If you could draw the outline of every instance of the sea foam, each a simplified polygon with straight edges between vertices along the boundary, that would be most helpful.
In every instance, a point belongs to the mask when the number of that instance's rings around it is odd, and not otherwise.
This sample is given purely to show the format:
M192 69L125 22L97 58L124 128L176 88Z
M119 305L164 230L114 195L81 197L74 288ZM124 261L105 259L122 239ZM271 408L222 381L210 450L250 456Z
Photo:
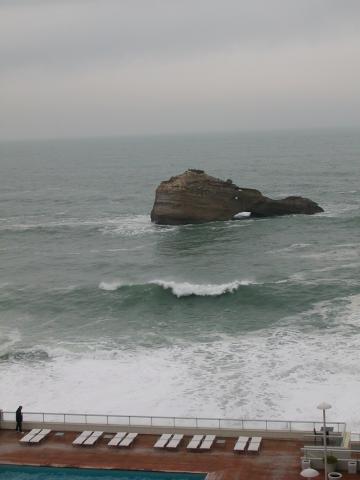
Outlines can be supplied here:
M125 285L124 282L118 281L113 281L107 282L103 281L99 283L99 288L106 291L115 291L121 287Z
M331 329L302 329L302 315L295 322L290 317L287 323L279 322L277 326L237 335L216 334L205 341L174 341L166 347L157 348L135 345L121 339L116 349L96 347L82 352L49 347L50 361L38 362L36 366L28 361L0 362L2 405L5 410L13 410L20 398L26 398L26 410L144 415L155 415L310 420L322 420L315 406L324 398L331 396L333 405L329 421L347 421L355 432L359 429L360 423L356 414L358 398L360 394L360 379L352 373L358 369L358 339L352 332L359 319L360 294L342 299L344 303L339 308L337 319ZM319 303L315 308L328 318L337 302ZM313 315L316 310L310 310L306 315ZM34 349L38 350L44 346L35 345ZM14 378L19 379L15 386Z
M118 280L100 282L99 288L106 291L115 291L123 287L130 287L152 285L158 286L165 290L170 290L172 294L179 298L189 296L218 296L235 292L240 287L257 283L249 280L236 280L228 283L218 284L199 284L187 282L179 282L168 280L155 279L149 281L144 284L135 284L128 283Z
M241 286L245 286L250 284L254 282L246 280L240 281L237 280L232 282L220 284L196 284L188 282L181 282L158 280L154 280L148 283L155 284L167 290L169 289L174 295L178 297L191 296L191 295L198 296L219 296L228 293L232 293L237 290Z
M131 237L149 234L161 234L175 230L176 226L157 226L151 222L149 215L124 215L115 217L101 218L63 218L55 221L51 220L46 222L28 223L19 223L14 219L9 218L4 222L0 222L0 231L9 232L46 231L50 232L59 231L66 229L80 229L85 228L90 229L94 229L105 235Z

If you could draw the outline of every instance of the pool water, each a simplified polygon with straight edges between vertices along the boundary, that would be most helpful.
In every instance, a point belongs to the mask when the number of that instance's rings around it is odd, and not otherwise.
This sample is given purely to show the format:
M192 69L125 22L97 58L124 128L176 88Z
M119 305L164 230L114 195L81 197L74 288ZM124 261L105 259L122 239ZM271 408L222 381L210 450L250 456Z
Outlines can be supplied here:
M173 473L138 471L102 470L65 468L34 467L0 466L0 480L58 480L62 479L67 480L132 480L203 480L206 476L203 474Z

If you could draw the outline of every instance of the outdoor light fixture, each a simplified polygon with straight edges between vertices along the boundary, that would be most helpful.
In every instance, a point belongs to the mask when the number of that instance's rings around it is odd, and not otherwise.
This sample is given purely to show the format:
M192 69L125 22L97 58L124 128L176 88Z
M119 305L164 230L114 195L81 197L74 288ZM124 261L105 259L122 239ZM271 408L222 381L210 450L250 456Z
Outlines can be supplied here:
M327 444L326 425L326 420L325 411L331 408L331 405L325 402L321 402L317 407L318 409L323 411L323 433L324 453L324 480L327 480L327 447L326 442Z

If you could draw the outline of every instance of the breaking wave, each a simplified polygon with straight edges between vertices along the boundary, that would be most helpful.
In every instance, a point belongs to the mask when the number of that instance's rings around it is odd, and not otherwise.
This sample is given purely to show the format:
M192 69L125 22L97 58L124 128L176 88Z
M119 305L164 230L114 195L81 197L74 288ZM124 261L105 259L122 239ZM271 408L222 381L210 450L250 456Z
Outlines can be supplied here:
M148 281L145 285L155 285L165 290L170 290L177 298L189 296L220 296L226 294L235 292L240 286L247 286L253 284L257 283L249 280L241 280L243 281L236 280L228 283L218 284L196 284L188 282L181 282L169 281L158 279ZM99 283L99 288L106 291L115 291L123 287L140 286L133 284L126 284L121 281L113 281L107 282L103 281Z
M197 296L218 296L236 291L240 286L245 286L254 283L246 280L242 281L234 281L229 283L219 284L194 284L187 282L164 281L160 280L154 280L149 283L155 284L167 290L171 290L172 293L179 298L179 297L190 296L192 295Z
M352 373L357 369L358 338L354 333L359 324L360 294L337 301L320 302L312 309L256 332L219 333L205 341L198 338L191 341L178 341L166 346L140 346L133 342L131 347L125 342L114 349L112 344L101 346L94 340L94 350L73 351L71 346L59 350L37 346L32 349L23 349L0 359L0 369L4 408L10 411L20 398L27 398L27 411L54 411L83 412L84 406L93 413L119 414L119 411L135 415L207 416L235 418L292 418L296 420L309 420L313 415L314 405L326 395L332 395L334 406L333 419L348 422L354 430L359 430L359 420L355 413L360 392L360 379ZM332 328L309 329L305 320L315 315L323 316L326 323L330 322ZM158 378L162 379L160 396L158 386ZM69 395L69 391L76 391L77 395ZM126 388L121 387L126 377ZM144 384L148 393L144 396ZM51 354L47 360L47 349ZM92 392L102 392L98 396ZM17 381L14 389L14 377ZM245 383L249 388L242 388Z

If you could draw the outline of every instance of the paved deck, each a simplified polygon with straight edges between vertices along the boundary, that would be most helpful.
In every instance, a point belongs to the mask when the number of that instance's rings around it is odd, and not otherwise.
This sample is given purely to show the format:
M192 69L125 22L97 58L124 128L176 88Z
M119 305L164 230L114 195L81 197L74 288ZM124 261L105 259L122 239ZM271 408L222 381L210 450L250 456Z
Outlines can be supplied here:
M120 448L108 448L107 443L110 439L102 437L94 447L72 447L72 442L78 434L74 432L65 432L62 436L53 432L39 445L21 445L18 440L24 435L8 430L0 430L0 463L5 464L78 467L87 468L105 468L131 470L139 470L197 472L211 473L210 480L238 480L242 479L263 480L291 480L300 478L300 448L304 445L300 442L289 440L263 440L262 448L259 454L234 454L233 449L236 439L228 438L222 443L216 443L210 452L190 452L186 450L186 446L191 437L185 437L177 451L155 450L153 446L158 437L154 435L140 435L135 441L134 446L128 449ZM352 475L344 474L344 480L360 480L360 475Z

